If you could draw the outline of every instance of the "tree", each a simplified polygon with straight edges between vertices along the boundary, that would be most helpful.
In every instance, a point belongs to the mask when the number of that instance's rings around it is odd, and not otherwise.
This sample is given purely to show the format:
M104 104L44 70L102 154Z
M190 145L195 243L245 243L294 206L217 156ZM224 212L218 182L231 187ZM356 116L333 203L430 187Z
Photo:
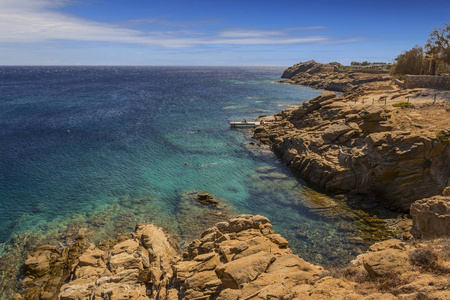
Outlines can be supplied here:
M392 75L403 75L408 74L417 75L421 75L425 73L425 67L426 63L423 59L423 53L424 55L423 48L420 46L416 45L414 48L399 55L396 59L396 63L392 71Z
M430 57L430 72L433 76L435 74L436 66L436 61L443 62L450 65L450 24L443 23L445 25L441 28L436 28L430 33L430 37L427 42L425 46L426 50L426 54Z

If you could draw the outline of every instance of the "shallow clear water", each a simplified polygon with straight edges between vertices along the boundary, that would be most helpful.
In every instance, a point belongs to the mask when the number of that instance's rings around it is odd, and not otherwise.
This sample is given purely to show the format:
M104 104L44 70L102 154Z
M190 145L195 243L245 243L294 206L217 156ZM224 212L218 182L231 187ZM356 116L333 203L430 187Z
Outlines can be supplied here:
M112 221L118 231L131 229L136 222L153 222L177 231L184 222L179 216L180 200L186 193L199 190L227 200L237 213L263 214L270 218L276 231L288 238L294 251L314 263L345 262L366 246L365 239L378 238L379 221L367 221L359 210L350 209L346 204L314 191L292 176L288 169L265 148L249 144L250 130L229 129L230 120L254 119L263 114L272 114L318 95L322 91L276 83L283 69L270 67L0 67L0 242L7 243L13 236L32 231L45 232L71 221L87 221L104 231ZM97 216L103 212L111 217L100 222ZM354 238L362 235L364 241L355 244ZM128 216L119 220L115 215Z

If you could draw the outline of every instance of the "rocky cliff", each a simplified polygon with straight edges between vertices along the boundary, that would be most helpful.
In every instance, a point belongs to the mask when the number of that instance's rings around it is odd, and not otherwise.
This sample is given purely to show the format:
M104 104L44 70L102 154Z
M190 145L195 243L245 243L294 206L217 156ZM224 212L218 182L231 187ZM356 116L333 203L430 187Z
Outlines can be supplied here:
M434 92L424 89L376 92L338 97L333 92L326 92L298 107L291 108L269 117L261 118L266 122L254 130L254 138L271 146L276 154L289 165L293 172L314 185L332 192L350 192L374 195L388 207L402 211L409 211L410 206L415 200L440 194L450 185L450 149L449 142L450 98L447 92ZM433 98L439 99L435 104ZM396 104L404 102L400 107Z
M313 60L299 63L285 70L282 76L282 78L290 79L281 82L306 86L318 89L322 89L339 92L346 92L369 89L393 89L391 82L392 78L388 74L367 73L352 71L339 70L336 64L331 63L327 64L318 63Z
M235 218L217 224L204 232L199 238L192 241L182 255L178 255L179 251L162 229L152 224L138 224L134 233L94 245L89 245L81 232L73 245L62 249L51 246L42 246L27 258L24 269L26 277L23 281L24 288L22 294L16 294L15 299L49 299L74 300L107 299L306 299L417 299L424 296L434 299L448 299L450 285L449 281L450 263L449 240L445 238L424 243L408 244L399 240L390 240L374 244L367 253L359 256L348 267L341 270L329 270L310 264L291 252L288 241L274 232L268 219L262 216L240 215Z

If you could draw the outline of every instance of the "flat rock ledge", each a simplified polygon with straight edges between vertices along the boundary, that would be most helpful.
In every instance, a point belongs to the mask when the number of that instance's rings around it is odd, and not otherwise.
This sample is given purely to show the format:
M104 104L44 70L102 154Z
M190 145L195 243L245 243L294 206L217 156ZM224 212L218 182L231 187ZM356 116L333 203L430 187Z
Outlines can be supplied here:
M50 246L41 247L28 257L24 265L25 274L22 293L16 294L15 299L52 299L69 300L108 299L112 300L129 299L319 299L450 299L450 257L448 247L450 243L448 239L435 240L426 244L408 244L398 240L388 240L373 245L367 253L359 256L339 275L307 262L291 252L288 241L274 232L268 219L264 216L240 215L228 221L218 223L189 244L182 256L162 229L152 224L137 224L135 233L123 236L114 242L95 245L83 244L83 235L79 236L74 245L61 249Z

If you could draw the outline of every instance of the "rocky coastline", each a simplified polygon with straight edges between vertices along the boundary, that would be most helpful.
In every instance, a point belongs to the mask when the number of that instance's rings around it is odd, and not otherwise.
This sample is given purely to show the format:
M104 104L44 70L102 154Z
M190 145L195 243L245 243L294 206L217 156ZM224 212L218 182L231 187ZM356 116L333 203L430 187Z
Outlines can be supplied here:
M298 107L289 108L272 116L258 118L265 123L254 130L254 138L272 147L273 151L288 165L295 174L316 186L335 193L345 192L375 195L387 208L407 212L414 201L431 196L450 193L450 131L448 120L450 120L450 91L423 89L400 89L392 84L389 89L364 85L339 97L334 92L325 92Z
M287 79L279 82L306 86L318 89L322 89L342 93L355 92L367 89L392 89L391 83L392 79L389 75L384 72L376 71L362 71L343 70L339 68L337 63L322 64L312 60L306 62L302 62L286 69L280 78Z
M152 224L138 224L134 233L120 235L117 239L92 245L87 242L85 229L81 229L73 244L62 249L54 246L42 246L28 256L24 266L25 276L21 293L15 294L14 299L59 299L63 300L102 299L263 299L447 299L450 294L450 239L444 236L439 239L412 243L394 239L379 242L370 247L368 252L359 256L346 267L338 270L328 270L312 264L293 254L289 247L289 242L273 230L270 221L264 216L240 215L227 221L220 222L203 232L200 237L191 241L182 254L173 239L159 227ZM418 206L414 221L418 224L422 216L429 220L428 212L441 204L429 198ZM447 211L446 222L448 229L450 222L450 206L447 199L445 203ZM438 217L432 221L444 224Z
M187 234L192 240L185 246L167 231L153 224L137 224L134 232L113 236L93 244L89 238L89 230L82 227L70 243L58 246L43 245L27 256L19 291L13 299L59 299L63 300L100 299L317 299L450 299L450 129L447 124L450 117L450 92L425 89L404 90L397 87L382 75L364 75L340 74L333 65L322 66L314 62L306 62L287 69L283 77L290 77L289 83L305 85L342 92L342 96L326 92L298 107L290 108L272 116L260 117L265 123L255 129L254 138L267 145L299 176L318 187L334 193L372 194L389 208L410 213L412 219L411 240L391 239L376 243L345 267L328 269L310 263L293 254L286 239L274 231L269 220L265 216L241 215L233 217L211 195L194 193L186 196L212 208L213 214L196 216L208 224L222 220L200 234ZM398 103L409 103L402 106L392 106ZM185 214L193 214L188 208Z

